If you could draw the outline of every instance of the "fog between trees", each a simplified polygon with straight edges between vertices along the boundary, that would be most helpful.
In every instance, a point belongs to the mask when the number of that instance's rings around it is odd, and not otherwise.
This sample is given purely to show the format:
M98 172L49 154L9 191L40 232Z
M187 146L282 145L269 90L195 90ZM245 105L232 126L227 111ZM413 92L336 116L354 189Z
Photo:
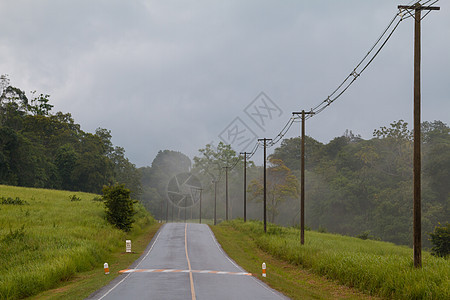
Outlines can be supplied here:
M321 143L310 137L306 137L305 188L305 223L312 229L354 236L369 237L406 245L412 245L412 210L413 206L412 181L412 134L405 122L401 120L375 130L372 139L365 140L349 131L325 144ZM184 209L167 203L167 181L178 173L189 171L201 180L202 188L202 219L213 219L214 209L214 180L218 180L217 189L217 217L219 221L225 219L225 167L229 166L228 177L229 219L243 218L243 157L238 155L230 146L220 143L216 146L207 144L193 160L192 165L188 157L180 152L166 150L159 152L150 167L142 168L144 193L141 200L158 219L165 219L168 211L169 221L173 220L184 221ZM425 246L430 246L428 235L439 222L444 223L449 219L450 183L450 128L440 121L422 123L423 134L422 224ZM284 139L281 144L268 159L268 220L286 226L295 226L299 225L300 138ZM264 168L248 161L247 168L247 219L263 219L261 182ZM199 219L199 203L187 209L187 218Z
M112 144L110 131L99 127L95 133L84 132L69 113L53 112L48 95L27 95L21 90L11 85L6 75L0 78L0 184L58 189L99 193L104 185L122 183L133 192L132 196L139 199L157 219L184 220L184 208L167 201L168 182L177 174L190 172L201 182L202 194L202 219L213 219L214 209L215 181L217 181L217 217L219 221L225 220L225 174L228 166L228 219L243 218L243 157L238 155L228 144L205 145L192 160L181 152L168 150L160 151L150 166L139 169L125 157L125 149ZM355 236L360 235L406 245L412 245L412 209L413 205L412 180L412 134L405 122L401 120L375 130L372 139L365 140L349 131L325 144L318 142L312 137L306 137L305 208L305 223L312 229L332 232ZM422 123L423 140L422 155L422 225L424 246L429 246L428 235L439 222L444 223L449 220L450 184L450 127L441 121ZM268 216L270 221L287 226L296 226L299 222L299 202L298 191L300 168L300 138L285 139L268 159ZM247 219L263 219L261 184L263 169L250 161L247 165ZM198 218L199 206L197 202L187 208L187 219Z

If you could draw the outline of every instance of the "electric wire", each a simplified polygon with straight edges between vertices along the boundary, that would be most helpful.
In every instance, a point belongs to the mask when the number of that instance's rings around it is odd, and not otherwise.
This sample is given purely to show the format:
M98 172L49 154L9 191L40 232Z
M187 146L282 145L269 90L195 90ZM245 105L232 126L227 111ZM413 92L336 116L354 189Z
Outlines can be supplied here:
M428 10L424 15L424 16L421 17L421 21L422 20L432 11L430 10ZM429 5L431 6L437 3L439 0L435 0L434 2ZM430 0L425 3L427 3L433 0Z
M360 60L356 66L352 71L327 98L311 109L309 113L305 117L305 121L315 116L323 111L335 101L343 95L356 80L365 71L378 55L390 39L398 27L401 21L409 18L414 17L408 9L399 9L399 10L390 21L382 33L376 40L364 57ZM288 132L294 123L299 122L299 116L291 117L276 137L269 142L265 147L271 147L277 144ZM252 158L262 144L258 141L257 141L251 152L246 155L247 159ZM428 0L421 4L422 0L420 1L415 0L409 2L408 6L413 6L410 4L414 3L414 5L418 4L422 6L432 1L432 6L440 0ZM404 16L403 11L406 11L409 15ZM238 160L234 165L233 168L237 165ZM423 19L430 11L421 18ZM394 21L399 18L397 22Z
M376 40L369 50L352 71L327 98L311 109L309 114L304 118L307 120L323 111L347 91L348 89L373 61L384 47L397 28L400 22L404 19L403 15L400 10L390 21L382 33ZM265 146L269 148L277 144L288 132L292 126L299 118L298 116L296 117L291 117L276 137L275 137ZM261 145L258 141L248 155L247 153L247 159L249 159L254 155ZM393 28L392 27L398 17L400 17L399 19ZM381 41L383 41L379 47L377 48ZM357 69L362 66L360 71ZM364 63L369 58L368 62ZM376 48L377 50L373 53ZM389 31L389 34L386 36Z
M400 13L397 13L394 18L390 21L388 26L383 32L383 33L377 40L375 44L371 47L369 51L357 65L353 70L335 90L324 100L315 107L311 109L312 114L308 114L304 119L308 119L318 114L330 105L346 92L348 89L373 61L378 55L397 28L402 19L402 17L398 20L393 28L392 27ZM377 48L381 41L383 41L379 47ZM368 62L364 63L369 57ZM357 68L362 67L360 71ZM353 78L348 82L351 77Z
M269 148L273 146L279 142L287 133L290 129L294 121L294 119L292 116L289 120L277 136L269 142L268 146Z

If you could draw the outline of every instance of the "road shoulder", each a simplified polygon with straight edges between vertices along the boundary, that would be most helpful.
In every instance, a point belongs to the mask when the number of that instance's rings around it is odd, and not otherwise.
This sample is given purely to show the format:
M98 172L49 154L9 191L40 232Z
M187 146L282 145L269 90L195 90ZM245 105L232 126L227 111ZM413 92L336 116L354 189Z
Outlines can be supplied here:
M243 233L236 230L230 226L210 226L216 238L229 257L246 270L275 290L277 290L292 299L377 299L345 286L340 285L335 282L310 272L299 267L278 259L266 253L257 247L256 243L248 236ZM264 261L267 266L267 277L263 279L261 265Z

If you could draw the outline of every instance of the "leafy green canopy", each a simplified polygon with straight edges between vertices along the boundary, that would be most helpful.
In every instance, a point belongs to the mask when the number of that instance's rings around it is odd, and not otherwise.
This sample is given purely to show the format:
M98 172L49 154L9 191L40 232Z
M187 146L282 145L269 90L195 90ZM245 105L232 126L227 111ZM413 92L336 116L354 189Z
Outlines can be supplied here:
M37 95L33 91L31 100L27 97L25 92L10 85L9 79L5 76L0 76L0 184L91 192L100 193L103 186L116 182L124 183L137 195L141 192L140 175L134 165L126 158L124 149L120 147L114 147L111 142L111 132L106 129L98 128L94 134L82 131L79 124L75 123L70 113L51 112L53 105L49 104L49 95Z
M432 254L438 256L442 257L446 257L450 255L450 223L447 222L445 226L441 226L439 223L439 226L436 226L434 232L430 233L430 239L433 245L432 250Z
M105 206L106 216L108 222L120 229L127 232L131 230L133 222L134 222L133 217L135 213L133 205L134 203L130 196L131 192L130 190L125 188L125 185L122 184L120 185L117 184L112 186L103 186L103 197Z
M305 180L306 188L305 213L307 225L315 229L326 227L329 231L354 236L364 234L399 244L411 245L412 241L413 165L413 147L412 134L406 121L400 120L375 130L372 140L364 140L347 130L343 136L335 138L326 144L319 143L310 137L306 137L306 169ZM422 163L423 167L422 188L422 227L424 236L440 222L447 222L449 217L450 183L450 128L440 121L422 123ZM280 147L275 150L272 157L283 161L299 178L300 156L300 138L291 138L283 141ZM279 219L290 219L296 205L296 201L287 201L285 211L280 213ZM423 239L424 245L430 248L429 240Z

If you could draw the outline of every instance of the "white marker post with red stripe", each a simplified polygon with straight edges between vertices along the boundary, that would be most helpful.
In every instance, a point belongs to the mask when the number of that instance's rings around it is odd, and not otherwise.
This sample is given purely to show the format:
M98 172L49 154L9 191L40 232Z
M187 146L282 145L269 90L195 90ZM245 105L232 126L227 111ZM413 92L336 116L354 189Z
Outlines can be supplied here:
M264 262L262 265L262 277L266 277L266 265Z

